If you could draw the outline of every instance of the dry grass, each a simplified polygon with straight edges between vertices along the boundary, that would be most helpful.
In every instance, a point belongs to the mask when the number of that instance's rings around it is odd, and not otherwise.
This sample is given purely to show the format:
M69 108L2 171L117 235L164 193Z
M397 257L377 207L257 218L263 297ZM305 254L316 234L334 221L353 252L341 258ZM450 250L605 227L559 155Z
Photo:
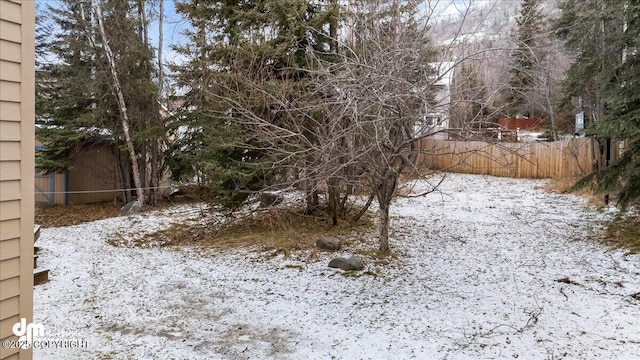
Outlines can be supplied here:
M45 228L68 226L119 216L121 205L113 202L104 203L81 205L62 205L36 204L35 213L35 223L40 225Z
M548 183L544 188L545 191L550 193L563 194L571 193L586 199L588 204L592 206L600 207L604 206L604 196L601 194L597 194L593 192L587 188L574 192L570 192L570 188L581 178L567 178L563 179L551 179Z
M357 239L359 233L374 226L372 220L365 215L358 223L351 223L343 220L336 226L331 225L323 218L303 215L302 213L283 208L262 211L240 219L234 219L222 225L195 225L174 224L170 228L151 235L154 241L158 241L166 246L177 246L192 245L212 247L222 250L234 248L259 246L263 251L273 251L274 255L280 253L287 255L292 251L314 249L316 239L322 235L353 239Z
M101 203L78 205L65 205L36 203L35 208L35 223L40 225L44 228L70 226L119 216L123 204L116 202ZM194 199L185 197L172 201L165 199L160 200L155 206L147 205L143 212L152 211L166 208L174 205L177 203L184 203L197 202Z
M640 253L640 213L636 210L617 216L612 222L608 224L602 241L606 244L617 248L626 249L631 253ZM580 178L574 178L572 179L553 179L546 185L545 190L551 193L569 193L569 190ZM586 199L590 206L604 207L604 195L594 193L588 189L584 189L573 193ZM611 194L611 199L615 198L615 194Z
M640 212L636 211L633 211L623 215L620 215L609 224L604 235L604 241L608 244L617 248L628 249L630 253L635 254L640 253Z

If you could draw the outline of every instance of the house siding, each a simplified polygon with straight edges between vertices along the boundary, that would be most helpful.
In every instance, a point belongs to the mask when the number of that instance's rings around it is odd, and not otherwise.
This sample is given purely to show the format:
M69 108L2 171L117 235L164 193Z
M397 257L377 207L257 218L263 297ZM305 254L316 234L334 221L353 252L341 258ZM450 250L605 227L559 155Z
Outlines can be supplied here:
M33 227L34 187L34 69L35 1L0 0L0 340L15 339L11 328L21 318L26 318L28 322L32 322L33 316ZM0 359L32 359L32 350L5 349L0 346Z

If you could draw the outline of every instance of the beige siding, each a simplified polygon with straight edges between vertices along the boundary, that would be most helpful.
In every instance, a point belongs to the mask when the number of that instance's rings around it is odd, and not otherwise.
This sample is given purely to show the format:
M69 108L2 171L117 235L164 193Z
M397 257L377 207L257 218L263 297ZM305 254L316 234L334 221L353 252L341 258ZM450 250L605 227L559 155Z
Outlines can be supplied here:
M2 241L0 241L0 261L10 259L19 256L20 252L19 243L19 239L13 237L13 239Z
M21 180L10 180L8 181L4 181L0 182L0 201L19 200L21 195Z
M0 84L0 101L15 102L20 102L21 97L21 87L20 83L13 82L7 81L2 81Z
M0 229L0 241L15 239L20 237L20 232L21 228L20 223L20 219L14 219L12 220L8 220L2 221Z
M0 261L0 281L20 276L19 267L20 269L20 257Z
M11 21L5 20L3 15L3 18L0 18L0 39L7 40L11 42L21 43L21 24L17 23ZM2 10L4 14L6 4L5 6L4 4ZM11 15L9 11L10 17L14 17L16 15Z
M2 121L4 122L0 122L0 141L19 141L21 136L20 123L16 122Z
M17 360L21 359L17 353L17 350L15 350L11 349L6 351L8 356L4 357L2 353L0 353L0 358L4 360ZM12 355L9 355L10 354Z
M0 141L0 161L21 160L21 143L17 141Z
M5 40L0 37L0 52L4 61L14 62L16 63L20 63L21 57L20 47L20 43L13 42Z
M20 176L20 161L0 161L0 182L11 180L19 180Z
M0 293L0 302L1 300L4 308L4 301L10 298L18 296L20 293L20 281L19 277L10 278L5 280L0 280L0 288L3 290Z
M16 24L22 24L21 15L21 10L19 2L13 2L9 1L2 4L2 8L3 12L2 19L6 21L15 23ZM19 35L18 39L22 38Z
M16 296L15 297L9 298L4 301L2 307L0 307L0 320L2 320L8 318L12 316L15 316L16 313L19 313L19 298L20 297Z
M7 122L14 121L20 121L20 103L11 102L5 101L0 100L0 118L4 120L1 120ZM0 51L0 54L2 54L2 51Z
M33 221L34 191L34 81L35 77L34 52L34 1L28 0L18 1L0 0L0 340L14 338L11 328L22 316L29 322L33 322ZM0 345L0 360L32 359L31 350L4 349Z
M0 77L7 80L7 81L20 82L20 65L18 62L2 61L0 63Z

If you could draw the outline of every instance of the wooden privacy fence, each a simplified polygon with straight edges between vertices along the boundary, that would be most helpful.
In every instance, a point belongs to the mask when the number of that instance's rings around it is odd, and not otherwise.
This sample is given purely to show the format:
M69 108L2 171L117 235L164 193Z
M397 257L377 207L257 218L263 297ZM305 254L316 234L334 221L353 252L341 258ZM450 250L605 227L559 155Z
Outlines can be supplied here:
M577 138L553 142L527 143L491 143L476 141L454 141L427 139L422 140L420 144L420 152L418 156L418 164L421 169L432 169L462 173L481 174L506 177L527 178L567 178L583 176L592 171L594 155L593 140L589 138Z

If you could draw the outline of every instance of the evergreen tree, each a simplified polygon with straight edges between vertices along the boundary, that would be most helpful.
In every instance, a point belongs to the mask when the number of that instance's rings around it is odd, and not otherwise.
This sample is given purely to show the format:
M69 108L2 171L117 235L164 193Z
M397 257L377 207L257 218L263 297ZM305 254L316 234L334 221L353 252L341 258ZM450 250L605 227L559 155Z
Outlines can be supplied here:
M256 117L275 123L280 122L285 128L287 122L300 120L283 109L299 99L304 99L305 79L314 62L314 56L327 57L333 45L326 24L332 20L328 10L317 4L299 0L245 1L199 1L191 0L177 3L175 8L188 19L191 29L186 32L189 42L176 50L190 59L185 65L173 67L178 81L187 91L183 115L176 123L175 129L181 139L172 151L173 165L186 175L193 171L202 182L214 202L231 207L239 205L251 192L263 189L270 181L270 176L297 161L293 158L286 161L272 159L274 152L266 151L247 122L247 118Z
M62 0L42 11L41 16L49 20L38 24L38 61L36 102L38 127L36 133L38 137L46 146L46 150L39 153L36 165L40 171L51 173L64 171L69 168L73 156L85 143L99 141L115 142L116 158L120 158L119 148L123 147L123 128L118 103L104 46L96 24L94 2L88 1ZM101 3L103 9L105 30L118 72L118 78L131 122L135 152L145 154L146 148L163 136L164 132L156 100L157 86L154 82L153 52L146 37L147 18L144 0L124 1L108 0ZM144 187L157 185L157 180L150 176L145 179L147 156L141 156L140 165L124 160L121 164L122 188L131 188L128 174L134 165L142 169ZM51 32L52 36L44 36L46 32Z
M569 71L564 85L567 104L571 97L581 97L584 108L578 110L586 110L591 123L587 131L600 139L614 139L624 141L624 153L607 167L603 167L580 181L577 187L593 184L598 191L605 193L612 192L617 193L620 206L625 207L640 197L640 83L637 79L640 74L640 58L637 50L640 45L640 1L626 1L614 2L591 0L589 1L566 1L561 4L562 16L556 25L558 35L566 41L567 47L576 54L576 60Z
M538 83L538 77L540 72L539 65L543 62L544 54L542 48L544 44L544 36L545 22L540 7L540 0L524 0L521 4L520 13L516 21L516 32L515 36L516 44L516 49L512 52L513 64L510 73L511 77L509 85L507 101L512 112L530 117L539 116L536 106L532 105L528 98Z
M577 1L569 0L559 4L562 16L553 25L556 34L564 43L566 49L574 55L576 60L569 69L562 84L562 91L563 95L562 106L564 110L572 112L576 111L585 111L587 123L594 124L604 115L604 103L600 89L608 80L608 74L621 60L622 48L611 41L615 34L622 32L622 18L620 13L616 15L611 2L600 0ZM573 108L574 103L580 103L578 110Z

